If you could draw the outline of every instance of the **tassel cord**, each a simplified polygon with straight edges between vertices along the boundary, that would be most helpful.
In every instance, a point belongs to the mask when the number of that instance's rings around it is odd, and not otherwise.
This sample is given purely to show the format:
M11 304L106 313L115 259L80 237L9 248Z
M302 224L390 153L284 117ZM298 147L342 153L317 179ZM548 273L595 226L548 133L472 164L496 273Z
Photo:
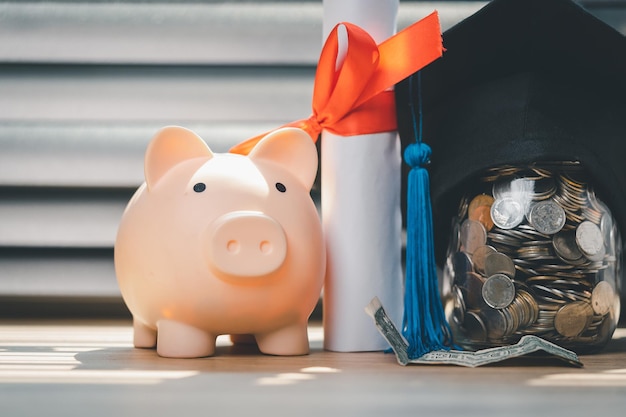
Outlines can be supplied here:
M404 154L405 160L411 167L408 178L407 201L407 235L406 258L405 303L403 322L403 333L409 344L409 357L417 358L433 350L449 350L451 343L451 332L444 313L439 291L436 265L434 259L434 235L428 171L423 167L430 162L431 148L422 141L422 124L421 91L418 89L418 109L413 108L413 99L410 103L416 142L407 147ZM409 90L413 92L412 84L413 76L409 80ZM417 82L420 83L420 73L417 72Z

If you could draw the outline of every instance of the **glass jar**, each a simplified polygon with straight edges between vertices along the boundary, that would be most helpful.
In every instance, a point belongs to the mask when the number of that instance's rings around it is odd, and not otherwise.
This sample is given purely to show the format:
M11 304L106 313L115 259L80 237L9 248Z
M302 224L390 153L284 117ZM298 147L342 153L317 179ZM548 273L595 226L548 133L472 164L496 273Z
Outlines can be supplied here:
M530 334L538 336L579 353L588 353L599 350L610 340L619 320L622 247L618 229L610 210L596 195L588 176L579 164L574 162L558 162L517 166L506 166L489 169L461 199L457 217L453 218L452 232L443 273L442 290L446 314L452 329L455 343L470 350L515 343L524 335Z

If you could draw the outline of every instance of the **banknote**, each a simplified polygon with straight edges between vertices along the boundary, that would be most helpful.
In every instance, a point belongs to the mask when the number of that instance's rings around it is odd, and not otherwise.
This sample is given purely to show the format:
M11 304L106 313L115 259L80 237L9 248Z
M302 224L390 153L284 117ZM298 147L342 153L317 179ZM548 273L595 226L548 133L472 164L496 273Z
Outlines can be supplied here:
M433 351L415 359L411 359L408 354L408 343L396 326L386 313L379 299L375 297L365 309L367 314L373 319L378 330L390 345L396 356L398 363L402 365L415 364L437 364L456 365L468 367L476 367L526 355L536 352L542 352L577 367L583 366L577 355L573 352L533 335L525 335L515 344L511 345L494 347L476 351L442 350Z

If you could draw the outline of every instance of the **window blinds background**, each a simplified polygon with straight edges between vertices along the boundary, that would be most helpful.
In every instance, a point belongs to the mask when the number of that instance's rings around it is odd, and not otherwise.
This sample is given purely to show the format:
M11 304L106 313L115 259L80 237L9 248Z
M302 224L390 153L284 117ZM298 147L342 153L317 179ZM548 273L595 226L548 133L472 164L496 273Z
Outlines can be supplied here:
M322 1L32 1L0 2L0 312L1 316L63 314L97 315L125 314L113 268L113 246L118 221L128 200L143 178L143 156L147 143L160 127L176 123L196 130L215 151L222 152L237 142L290 121L309 116L314 73L322 42ZM399 16L400 29L438 9L444 30L478 10L485 1L401 1ZM626 34L626 1L596 1L583 2L592 13Z

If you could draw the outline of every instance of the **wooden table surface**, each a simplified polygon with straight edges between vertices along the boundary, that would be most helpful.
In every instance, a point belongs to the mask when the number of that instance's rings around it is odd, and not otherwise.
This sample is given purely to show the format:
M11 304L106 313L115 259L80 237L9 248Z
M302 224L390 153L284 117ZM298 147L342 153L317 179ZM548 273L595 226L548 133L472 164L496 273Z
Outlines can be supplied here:
M132 329L129 321L22 321L0 321L0 416L90 416L211 416L215 415L314 416L576 416L626 416L626 329L619 328L609 345L600 354L581 356L584 368L575 368L558 361L518 360L473 369L453 366L417 365L399 366L393 355L380 352L358 353L336 353L322 350L322 327L314 322L310 327L311 355L296 357L274 357L260 354L252 347L233 347L227 338L219 337L216 356L202 359L168 359L158 357L154 350L133 349L132 344Z

